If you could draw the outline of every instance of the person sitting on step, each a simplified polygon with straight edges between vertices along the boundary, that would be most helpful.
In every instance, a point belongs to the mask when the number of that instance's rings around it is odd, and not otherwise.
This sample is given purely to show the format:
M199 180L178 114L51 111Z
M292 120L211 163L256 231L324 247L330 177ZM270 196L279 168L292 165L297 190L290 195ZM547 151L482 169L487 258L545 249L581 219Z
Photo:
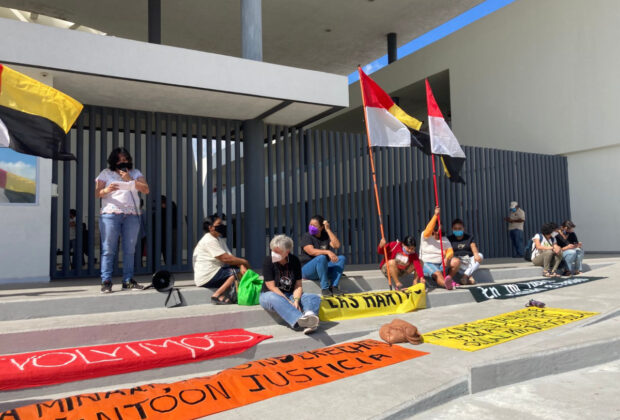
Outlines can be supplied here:
M443 234L440 243L440 231L442 227L438 222L440 212L440 208L436 206L433 216L429 222L421 236L420 257L424 262L423 267L424 275L431 276L439 286L451 290L455 288L454 276L458 273L461 263L458 258L453 258L453 250L450 242ZM444 278L442 262L448 274ZM442 260L442 245L444 255Z
M194 281L197 287L217 288L211 298L213 304L230 304L234 303L225 293L230 289L238 275L239 270L242 276L250 266L249 262L245 259L232 255L226 243L227 226L223 218L217 215L206 217L203 223L204 236L200 239L193 252Z
M270 242L271 255L266 257L263 264L263 273L264 281L259 300L260 305L266 310L275 312L293 328L303 328L305 334L313 333L318 328L319 322L318 314L321 301L320 297L314 294L304 293L302 287L302 271L299 259L291 253L293 246L293 240L288 236L281 234L275 236Z
M329 222L319 215L316 215L311 218L308 228L308 232L305 232L301 238L300 243L302 250L300 257L302 265L302 272L303 278L313 280L319 280L323 296L340 295L344 294L339 290L339 282L343 272L346 261L345 255L336 255L335 251L341 246L339 239L331 229Z
M387 243L385 239L381 239L376 252L384 257L380 263L380 268L383 274L388 278L388 267L390 277L394 282L395 290L400 290L404 287L401 282L401 278L408 274L414 273L413 285L420 281L424 282L424 277L422 266L416 251L416 242L414 236L406 236L402 242L395 241ZM385 258L385 251L387 251L388 261L386 265Z
M541 232L536 234L532 239L532 249L531 260L534 265L543 267L542 275L545 277L560 277L556 272L562 260L562 251L556 242L557 230L558 226L554 223L545 223L541 228Z
M454 256L460 259L461 263L460 270L462 274L459 280L460 284L464 285L471 284L475 284L473 274L479 267L483 259L483 254L479 252L473 236L465 232L465 227L463 221L457 218L452 223L452 234L448 236L450 242L454 251Z

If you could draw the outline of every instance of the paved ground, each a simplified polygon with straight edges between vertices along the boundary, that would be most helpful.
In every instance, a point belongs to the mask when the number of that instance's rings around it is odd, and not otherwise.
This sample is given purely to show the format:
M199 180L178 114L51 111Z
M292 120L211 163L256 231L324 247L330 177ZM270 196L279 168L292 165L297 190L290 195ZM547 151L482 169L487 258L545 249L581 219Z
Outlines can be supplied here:
M410 418L417 420L477 420L481 419L508 420L523 418L534 420L542 419L575 420L591 419L602 420L620 419L620 360L589 368L581 369L563 374L553 375L460 398Z

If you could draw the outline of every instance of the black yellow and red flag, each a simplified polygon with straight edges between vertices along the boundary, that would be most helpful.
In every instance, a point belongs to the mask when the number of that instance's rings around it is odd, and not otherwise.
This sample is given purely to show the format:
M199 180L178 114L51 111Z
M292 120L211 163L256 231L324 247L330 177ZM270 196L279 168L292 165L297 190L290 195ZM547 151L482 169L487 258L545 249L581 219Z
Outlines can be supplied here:
M74 160L75 156L61 150L62 142L83 108L82 104L69 96L49 86L1 64L0 65L0 147L9 147L20 153L59 160Z

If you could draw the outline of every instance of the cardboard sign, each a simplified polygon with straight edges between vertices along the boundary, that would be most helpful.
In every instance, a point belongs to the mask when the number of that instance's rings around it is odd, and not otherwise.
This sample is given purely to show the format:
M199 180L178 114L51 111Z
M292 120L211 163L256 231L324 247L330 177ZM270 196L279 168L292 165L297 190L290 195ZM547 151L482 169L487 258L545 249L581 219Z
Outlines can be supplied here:
M321 303L319 316L322 321L333 321L405 313L426 307L426 294L424 284L420 283L402 291L390 291L357 293L331 297L323 297Z
M500 284L489 286L480 286L468 288L477 302L481 302L492 299L508 299L547 291L580 284L587 282L606 278L604 277L590 277L580 276L565 279L559 278L553 278L537 280L506 284Z
M423 335L424 342L469 351L475 351L524 336L549 329L592 316L599 313L561 309L528 307L524 309L473 322L437 330Z
M342 344L296 354L285 355L246 363L223 371L215 375L167 384L150 384L128 389L79 395L27 406L4 412L0 416L1 420L34 419L98 419L194 419L284 394L330 382L428 354L373 340L362 341Z
M0 356L0 390L10 390L62 383L124 373L189 363L240 353L272 336L257 334L241 329L235 329L208 333L203 333L158 339L85 347L51 350L29 353Z

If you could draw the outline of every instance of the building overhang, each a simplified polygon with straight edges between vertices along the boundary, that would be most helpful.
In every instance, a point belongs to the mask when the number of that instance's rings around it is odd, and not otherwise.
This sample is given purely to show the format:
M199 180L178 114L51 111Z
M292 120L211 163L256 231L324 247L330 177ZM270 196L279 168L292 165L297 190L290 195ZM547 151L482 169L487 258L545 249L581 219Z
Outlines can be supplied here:
M311 120L330 111L347 107L349 91L346 77L323 72L302 69L204 52L137 41L66 30L4 19L0 19L0 61L37 78L51 77L55 87L85 104L161 112L244 120L260 117L269 123L291 126Z

